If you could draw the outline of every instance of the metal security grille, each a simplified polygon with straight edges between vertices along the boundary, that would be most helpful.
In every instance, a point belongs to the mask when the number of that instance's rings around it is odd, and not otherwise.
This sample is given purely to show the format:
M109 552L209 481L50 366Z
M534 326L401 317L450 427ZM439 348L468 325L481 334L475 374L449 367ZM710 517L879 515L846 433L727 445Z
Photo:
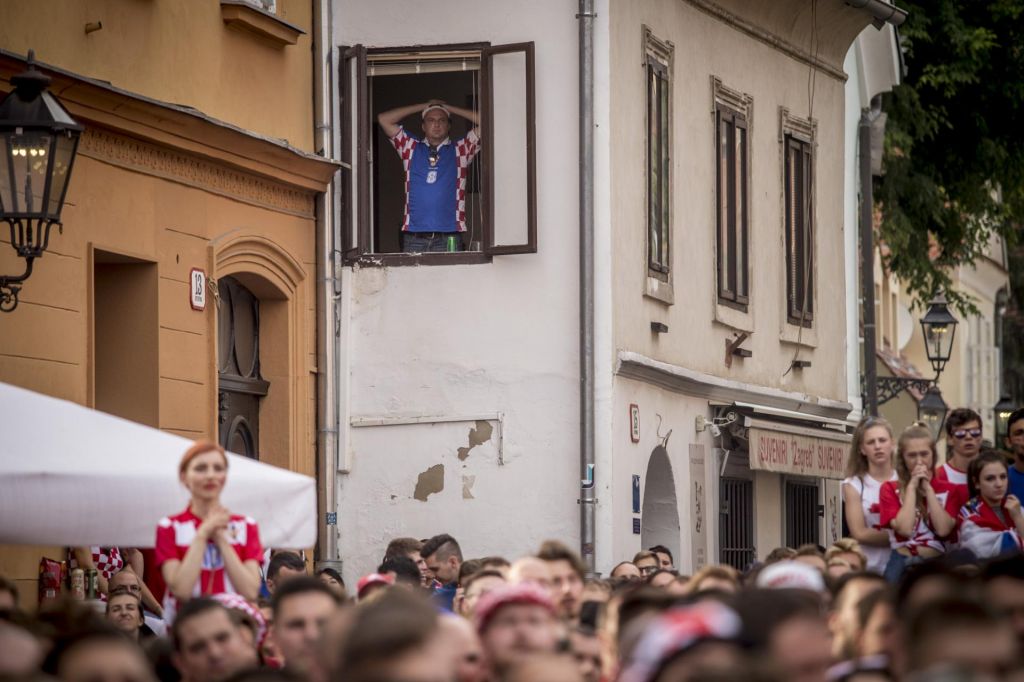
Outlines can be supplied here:
M756 550L754 546L753 517L753 481L745 479L721 478L720 485L719 562L743 571L756 559Z
M786 532L786 543L788 547L795 548L805 544L820 544L819 525L820 504L819 499L819 487L817 483L808 483L796 481L786 481L785 488Z

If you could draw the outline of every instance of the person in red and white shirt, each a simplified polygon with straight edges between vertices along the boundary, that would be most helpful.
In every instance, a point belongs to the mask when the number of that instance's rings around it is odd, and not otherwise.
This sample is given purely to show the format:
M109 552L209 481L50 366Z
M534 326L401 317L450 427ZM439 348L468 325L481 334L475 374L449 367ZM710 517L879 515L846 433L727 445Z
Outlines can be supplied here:
M937 467L935 474L936 480L962 487L961 493L966 501L967 496L967 471L970 463L980 452L983 435L981 417L974 411L968 408L958 408L949 413L945 425L948 457L947 462Z
M196 443L183 455L179 468L179 478L192 495L188 508L179 514L161 519L156 530L156 562L168 587L165 603L165 621L172 622L176 604L197 596L232 592L254 602L258 598L260 584L259 563L263 551L256 522L251 518L231 513L220 504L220 496L226 482L228 462L224 449L211 442L201 441Z
M887 580L896 583L909 565L944 554L945 548L944 539L956 529L954 518L965 498L954 486L933 476L933 469L936 458L935 444L927 427L918 423L904 430L899 439L896 461L897 480L883 483L879 494L880 524L892 531L891 543L892 552L884 573Z

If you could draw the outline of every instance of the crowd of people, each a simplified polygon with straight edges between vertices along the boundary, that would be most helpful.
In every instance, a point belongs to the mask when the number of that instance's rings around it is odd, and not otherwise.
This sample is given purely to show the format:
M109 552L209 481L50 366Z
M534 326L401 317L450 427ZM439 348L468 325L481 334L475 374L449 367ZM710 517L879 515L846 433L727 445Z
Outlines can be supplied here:
M255 520L226 510L219 501L229 470L225 452L212 443L198 443L181 458L180 479L192 496L187 510L159 521L153 557L159 581L142 580L145 569L135 551L100 547L71 549L77 564L102 569L101 599L91 602L64 596L30 614L20 610L16 584L0 577L0 680L90 682L608 682L899 680L1024 680L1024 518L1019 501L1024 483L1024 409L1012 414L1006 444L1012 457L983 446L981 418L968 409L951 412L945 425L950 454L942 465L929 429L914 424L897 435L887 421L868 417L855 428L843 490L847 536L827 546L778 547L750 566L707 565L688 576L680 573L669 548L657 545L611 567L607 578L590 575L580 557L564 543L548 539L531 556L465 558L458 540L446 533L423 540L399 536L386 545L379 565L350 588L334 568L311 572L301 553L277 550L266 560Z

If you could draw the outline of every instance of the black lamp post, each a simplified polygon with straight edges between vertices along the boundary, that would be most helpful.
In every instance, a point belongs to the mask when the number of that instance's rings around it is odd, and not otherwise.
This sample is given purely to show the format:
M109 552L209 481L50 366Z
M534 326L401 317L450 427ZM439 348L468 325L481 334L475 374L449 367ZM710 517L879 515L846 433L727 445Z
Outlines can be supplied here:
M918 419L926 424L931 432L933 441L937 441L941 433L945 418L948 412L948 407L942 397L938 386L933 384L928 389L918 404Z
M926 394L922 401L936 384L940 375L951 356L954 336L958 321L950 312L944 295L938 294L930 303L925 315L920 321L925 345L926 354L936 376L932 379L905 377L877 377L877 404L884 404L906 389L912 388ZM946 416L943 411L942 420Z
M1015 403L1008 396L1002 396L993 408L995 420L995 447L1000 450L1005 448L1005 439L1008 435L1008 425L1009 419L1016 407Z
M14 88L0 103L0 221L8 223L10 230L10 242L19 257L26 260L24 272L19 275L0 275L0 311L9 312L17 308L20 289L31 274L34 260L42 256L47 248L51 228L55 225L62 229L60 217L82 128L47 89L51 79L36 69L34 52L29 50L26 71L10 78Z

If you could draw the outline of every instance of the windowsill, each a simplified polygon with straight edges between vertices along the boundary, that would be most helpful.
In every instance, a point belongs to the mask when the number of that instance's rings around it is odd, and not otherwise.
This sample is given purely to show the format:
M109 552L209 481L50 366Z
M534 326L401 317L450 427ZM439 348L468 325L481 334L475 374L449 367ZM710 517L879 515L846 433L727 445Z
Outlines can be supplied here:
M644 295L667 305L674 305L674 288L671 281L664 281L649 274L645 279L645 288Z
M257 7L244 0L221 0L221 13L223 21L230 27L254 34L281 48L287 45L295 45L301 35L305 35L305 31L294 25L281 19L272 13Z
M742 311L718 302L717 297L714 306L714 322L736 331L750 333L754 333L754 320L750 308L751 304L748 302L748 311Z
M483 252L459 252L455 253L398 253L364 254L355 258L346 259L348 266L357 264L361 267L379 267L402 266L479 264L489 263L493 260L491 256Z
M813 326L809 327L804 326L802 334L799 325L787 322L783 323L779 338L781 342L797 345L809 348L816 348L818 345L818 338L816 329Z

